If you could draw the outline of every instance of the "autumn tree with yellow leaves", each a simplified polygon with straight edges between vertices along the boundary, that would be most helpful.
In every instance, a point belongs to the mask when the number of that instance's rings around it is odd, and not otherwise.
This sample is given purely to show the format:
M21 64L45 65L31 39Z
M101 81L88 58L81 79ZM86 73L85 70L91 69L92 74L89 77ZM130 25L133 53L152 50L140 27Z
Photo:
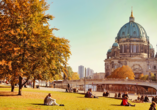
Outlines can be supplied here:
M69 42L67 39L55 37L52 30L58 30L55 28L50 28L48 21L53 19L52 15L45 14L45 11L49 9L49 5L43 0L0 0L0 10L2 10L0 13L0 55L3 57L0 57L0 74L4 76L8 75L10 79L12 84L12 89L18 76L19 90L19 95L21 95L22 86L26 84L28 80L32 78L34 81L39 78L45 80L53 78L56 74L60 74L62 71L66 75L67 71L66 66L71 53L70 50ZM24 82L23 79L25 76L26 80Z
M115 78L126 79L127 76L128 78L129 79L134 79L135 77L135 76L132 70L129 66L125 65L127 66L124 65L123 66L116 69L112 72L110 76L107 77L110 78Z
M71 80L79 80L80 78L79 79L79 74L76 72L75 71L72 75Z

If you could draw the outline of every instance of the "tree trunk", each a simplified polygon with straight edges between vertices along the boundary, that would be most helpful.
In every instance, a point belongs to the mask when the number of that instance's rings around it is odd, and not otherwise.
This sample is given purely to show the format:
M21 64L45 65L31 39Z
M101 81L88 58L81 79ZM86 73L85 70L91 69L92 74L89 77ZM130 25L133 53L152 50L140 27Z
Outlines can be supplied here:
M14 89L15 85L13 83L11 86L11 92L14 92Z
M22 78L23 77L19 76L19 90L18 95L22 95L21 90L22 92Z
M33 83L33 88L35 88L35 80L36 78L34 76Z
M46 88L47 86L47 79L46 81Z

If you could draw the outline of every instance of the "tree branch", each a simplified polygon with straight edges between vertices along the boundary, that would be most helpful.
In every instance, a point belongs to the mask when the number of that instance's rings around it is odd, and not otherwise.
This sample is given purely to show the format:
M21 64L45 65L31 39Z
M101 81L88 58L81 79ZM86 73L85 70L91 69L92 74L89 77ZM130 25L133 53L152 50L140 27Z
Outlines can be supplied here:
M26 81L21 85L23 86L27 83L30 78L30 75L29 77L27 77Z

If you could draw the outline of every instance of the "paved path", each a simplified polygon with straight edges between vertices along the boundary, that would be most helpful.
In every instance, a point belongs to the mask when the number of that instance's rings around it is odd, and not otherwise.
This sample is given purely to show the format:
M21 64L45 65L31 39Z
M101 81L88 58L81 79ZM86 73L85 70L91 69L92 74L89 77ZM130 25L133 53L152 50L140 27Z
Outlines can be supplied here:
M41 87L38 89L43 90L50 91L54 91L65 92L65 89L57 88L51 88ZM137 99L137 95L133 94L129 94L129 99L130 99L134 100ZM103 92L92 92L92 94L98 96L102 96ZM148 95L149 97L150 102L152 98L152 96L156 96L154 95ZM114 97L115 93L110 93L110 97ZM84 93L84 91L80 91L79 89L79 93Z

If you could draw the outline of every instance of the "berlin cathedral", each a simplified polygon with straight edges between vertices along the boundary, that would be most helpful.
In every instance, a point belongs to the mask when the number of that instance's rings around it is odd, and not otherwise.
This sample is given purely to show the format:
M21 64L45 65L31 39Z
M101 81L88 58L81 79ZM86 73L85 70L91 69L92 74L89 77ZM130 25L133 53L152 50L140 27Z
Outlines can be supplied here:
M105 64L105 70L106 76L110 75L115 69L122 66L123 65L127 65L132 68L133 71L135 75L135 78L138 79L140 74L149 75L150 75L151 71L157 78L157 55L154 55L154 49L150 42L149 41L149 37L146 32L144 28L139 24L135 22L135 19L133 15L133 11L131 11L131 15L129 19L129 22L122 26L118 33L116 38L115 39L115 43L113 43L112 48L107 51L107 59L104 60Z

